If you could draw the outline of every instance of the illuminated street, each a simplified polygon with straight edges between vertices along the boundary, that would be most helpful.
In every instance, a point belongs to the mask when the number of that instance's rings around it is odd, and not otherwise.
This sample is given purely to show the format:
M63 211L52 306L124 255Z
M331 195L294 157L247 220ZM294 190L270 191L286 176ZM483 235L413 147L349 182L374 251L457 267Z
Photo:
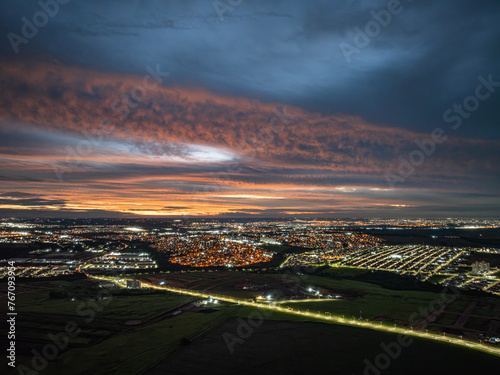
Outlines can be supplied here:
M487 346L482 344L453 337L397 327L386 326L365 321L353 319L349 319L320 313L297 310L289 308L284 308L272 303L258 303L246 300L241 300L225 296L205 293L144 283L141 284L144 286L150 288L188 295L201 298L215 298L221 301L252 307L254 307L295 315L321 320L334 323L358 327L401 334L448 343L486 352L495 355L500 356L500 349ZM88 275L91 277L100 280L112 281L117 285L121 287L126 287L126 280L119 277L98 277Z

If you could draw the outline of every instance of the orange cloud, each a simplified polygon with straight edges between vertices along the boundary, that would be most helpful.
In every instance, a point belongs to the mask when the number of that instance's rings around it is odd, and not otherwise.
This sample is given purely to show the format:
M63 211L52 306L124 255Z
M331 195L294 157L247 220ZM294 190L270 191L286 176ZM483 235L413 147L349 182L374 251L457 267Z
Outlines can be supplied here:
M378 196L375 205L372 192L351 190L357 187L386 187L384 173L394 169L398 154L405 155L415 147L414 140L430 136L405 130L370 124L357 117L338 114L329 116L275 103L264 103L246 98L218 95L201 89L169 86L168 80L154 88L146 88L144 77L107 73L51 62L24 63L4 61L0 73L0 120L5 128L35 129L54 139L61 135L85 141L86 152L80 152L77 145L67 147L59 141L59 148L49 147L23 154L7 144L0 148L0 158L9 175L3 178L4 188L37 193L49 199L65 199L65 209L79 211L99 209L130 214L161 215L194 215L275 209L285 213L334 211L358 207L392 206L396 207L419 206L413 202L394 201L389 195ZM498 141L450 139L410 178L421 184L428 180L445 184L465 176L481 175L480 170L498 171ZM56 179L54 166L66 172L63 179ZM16 208L15 201L2 208ZM141 94L141 100L126 99ZM60 209L47 204L46 209Z
M213 94L200 89L160 86L146 91L143 77L120 75L61 65L56 63L18 64L4 63L0 78L3 89L0 111L3 119L81 136L83 132L93 139L102 137L123 141L193 144L212 146L233 150L243 157L296 166L313 166L339 172L367 173L371 174L385 171L392 167L396 156L414 148L413 140L425 136L410 131L368 124L358 117L340 115L326 116L287 106L284 111L282 105ZM454 140L454 146L470 148L480 147L491 149L498 146L497 142ZM472 169L477 161L468 159L455 164L446 162L446 170L457 171L465 166ZM109 121L113 124L103 129L102 121ZM130 99L133 95L142 97L140 102ZM481 160L481 168L488 167L486 160Z

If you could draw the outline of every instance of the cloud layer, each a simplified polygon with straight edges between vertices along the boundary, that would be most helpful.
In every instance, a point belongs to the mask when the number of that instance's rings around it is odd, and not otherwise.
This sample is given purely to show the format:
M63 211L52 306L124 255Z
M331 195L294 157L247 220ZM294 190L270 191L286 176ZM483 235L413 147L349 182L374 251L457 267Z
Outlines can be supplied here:
M24 25L42 8L37 0L5 0L0 6L0 114L0 214L88 215L317 215L356 216L483 215L496 216L499 209L500 144L498 90L495 82L487 99L477 100L478 76L500 82L498 3L449 0L399 1L397 11L388 14L388 0L312 1L250 1L218 11L212 1L94 0L72 1L60 6L31 36ZM461 115L461 126L455 129L443 116L448 109ZM344 45L357 49L346 58ZM376 20L379 29L370 31Z
M36 56L51 56L67 64L76 64L114 72L144 74L146 66L158 64L171 73L170 82L182 86L204 87L212 92L250 97L266 101L283 103L326 113L341 113L361 117L370 122L419 131L428 131L442 123L442 113L455 103L459 103L475 89L477 76L492 74L500 82L499 54L500 30L497 20L500 14L500 3L492 1L473 2L465 0L415 1L401 0L397 12L348 62L340 46L343 42L356 47L357 28L365 32L376 14L387 11L389 0L365 1L361 0L329 1L317 0L245 1L219 17L212 1L199 0L162 2L150 0L74 1L60 7L59 12L26 44L21 44L17 55L7 37L0 39L0 56L18 58ZM500 116L498 99L483 103L460 131L460 135L488 139L500 137L496 119ZM22 16L30 20L40 8L37 0L18 1L6 0L0 6L0 29L2 36L12 32L22 36Z
M5 89L1 95L1 125L0 155L7 189L17 188L24 178L40 182L29 184L45 195L47 189L56 191L45 197L32 200L6 194L2 206L11 209L15 206L61 206L77 210L91 210L103 205L111 211L140 214L188 215L213 213L296 214L304 213L317 214L352 212L353 207L363 210L392 210L403 207L416 209L433 199L438 206L449 204L441 197L452 194L453 206L462 194L473 194L472 202L486 197L493 203L496 186L484 182L493 175L498 175L499 145L497 141L471 140L449 136L424 163L395 187L388 184L387 173L398 173L400 158L409 159L410 153L418 148L416 141L429 140L430 134L370 124L358 117L342 115L325 115L277 103L271 104L245 98L222 96L199 89L171 86L166 82L147 91L142 76L109 74L79 67L70 67L57 63L13 63L3 62L0 82ZM142 91L144 95L136 101L131 94Z

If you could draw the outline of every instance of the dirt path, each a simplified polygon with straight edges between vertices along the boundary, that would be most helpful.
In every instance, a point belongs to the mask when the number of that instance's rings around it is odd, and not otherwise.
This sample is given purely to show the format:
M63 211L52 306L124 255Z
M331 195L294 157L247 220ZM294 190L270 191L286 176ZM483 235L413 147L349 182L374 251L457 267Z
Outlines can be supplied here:
M475 307L477 303L478 302L474 301L470 303L466 309L457 320L454 325L454 328L459 329L461 329L470 317L472 311Z

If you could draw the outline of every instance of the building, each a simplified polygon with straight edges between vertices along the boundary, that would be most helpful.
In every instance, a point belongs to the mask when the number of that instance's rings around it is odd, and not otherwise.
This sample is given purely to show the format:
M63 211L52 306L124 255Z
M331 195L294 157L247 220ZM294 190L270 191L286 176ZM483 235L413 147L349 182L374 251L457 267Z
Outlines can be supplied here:
M141 288L141 282L138 280L134 279L132 280L128 279L127 282L127 289L136 289Z
M490 264L487 262L483 262L485 261L477 262L477 261L472 264L472 274L475 275L479 275L487 273L491 272L490 271Z

